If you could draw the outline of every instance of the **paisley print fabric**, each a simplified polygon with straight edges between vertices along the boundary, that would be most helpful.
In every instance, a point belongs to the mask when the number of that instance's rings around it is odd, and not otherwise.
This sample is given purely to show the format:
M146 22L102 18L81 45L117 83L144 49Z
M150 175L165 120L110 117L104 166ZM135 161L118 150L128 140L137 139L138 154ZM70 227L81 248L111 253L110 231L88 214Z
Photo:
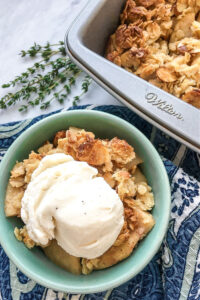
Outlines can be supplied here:
M140 130L148 137L161 155L171 183L172 197L171 217L167 234L159 251L144 270L125 284L112 290L94 294L82 295L74 295L66 294L48 289L39 285L25 276L8 258L0 245L0 300L64 300L164 300L200 300L200 181L200 158L198 154L190 150L139 117L126 107L116 106L80 106L75 109L91 109L103 111L116 115L136 126ZM49 115L42 115L42 116L29 120L0 125L0 161L11 144L21 133L33 124ZM60 112L57 111L52 114Z

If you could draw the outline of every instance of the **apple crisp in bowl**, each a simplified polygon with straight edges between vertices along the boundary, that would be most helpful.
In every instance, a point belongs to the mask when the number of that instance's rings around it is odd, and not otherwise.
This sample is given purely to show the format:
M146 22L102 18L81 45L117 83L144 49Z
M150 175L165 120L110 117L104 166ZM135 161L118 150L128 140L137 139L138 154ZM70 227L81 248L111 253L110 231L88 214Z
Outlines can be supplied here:
M7 217L11 217L15 216L22 217L24 213L24 206L29 204L24 203L25 192L33 182L33 177L39 169L39 167L43 162L42 169L44 173L44 157L54 159L53 166L48 166L48 173L55 165L55 159L64 157L57 155L62 153L70 156L76 161L86 162L89 165L97 169L96 177L102 177L109 186L116 191L123 205L123 223L120 228L121 230L115 239L113 244L104 252L100 256L96 255L98 249L94 248L94 255L90 259L89 254L90 249L86 247L86 253L84 257L79 257L79 253L75 256L65 250L56 238L56 231L51 237L45 245L40 245L41 239L37 240L30 229L33 225L33 210L29 211L29 218L32 218L28 223L27 219L24 226L20 228L16 227L14 231L16 237L19 241L23 241L28 248L32 248L38 245L42 246L44 253L54 262L63 268L75 274L88 274L95 270L103 269L111 266L128 257L137 245L153 227L155 222L153 217L150 212L154 205L154 197L145 177L138 166L143 162L135 153L133 147L129 145L126 141L115 137L110 140L106 139L97 139L93 133L74 127L70 127L67 131L63 130L56 133L52 143L48 141L35 152L31 152L28 158L16 163L12 170L7 189L5 201L5 212ZM79 239L77 247L83 242L84 228L79 227ZM58 230L59 224L54 213L53 217L55 222L54 231ZM102 230L101 220L96 220L97 224L96 230ZM43 199L37 198L37 206L43 206ZM34 187L33 197L36 197L37 191L34 190L40 188L38 184ZM63 234L65 240L70 239L66 231ZM120 225L115 223L110 219L110 226L115 226ZM34 201L29 192L27 201ZM66 189L65 201L70 201L67 197L68 189ZM120 215L118 211L117 219L117 223L120 223ZM59 201L56 201L56 210L60 206ZM45 215L43 215L42 221L44 228ZM49 194L48 201L54 201ZM106 201L109 202L110 198L106 195ZM38 224L34 224L39 231L40 229ZM96 190L93 197L98 197ZM81 216L78 215L77 222L79 222ZM73 218L69 211L69 218ZM89 201L87 205L93 205ZM45 193L48 187L45 186ZM70 174L74 173L71 169ZM42 210L38 207L37 211ZM52 182L49 187L52 188ZM60 176L64 176L61 172ZM47 174L45 178L47 181ZM99 213L95 211L92 213Z
M109 60L155 85L160 88L172 94L197 108L200 108L200 74L199 70L200 66L200 2L196 0L127 0L123 11L120 17L120 24L113 35L112 34L109 40L106 51L106 58Z
M0 243L8 256L23 273L40 284L58 291L87 294L108 290L124 283L140 272L150 261L159 249L167 229L171 204L169 181L164 165L157 152L149 140L139 130L129 123L113 115L93 110L77 110L58 113L46 118L27 129L15 140L6 153L0 165L0 201L2 209L0 211ZM66 230L66 234L70 239L63 239L59 233ZM77 249L82 251L80 256L76 254ZM58 175L62 170L63 176ZM58 197L60 202L55 202Z

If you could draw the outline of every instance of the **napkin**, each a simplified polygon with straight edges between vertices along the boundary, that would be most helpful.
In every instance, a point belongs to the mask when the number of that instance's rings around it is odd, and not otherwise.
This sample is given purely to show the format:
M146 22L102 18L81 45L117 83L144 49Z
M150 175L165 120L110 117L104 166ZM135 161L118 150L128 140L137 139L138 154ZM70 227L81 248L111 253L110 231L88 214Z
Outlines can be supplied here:
M170 180L172 196L171 217L167 233L165 238L158 252L152 260L143 271L126 283L114 289L100 293L83 295L73 295L51 290L39 285L25 276L9 259L0 245L0 299L5 300L26 300L30 299L43 300L59 300L63 299L74 300L166 300L180 300L184 299L195 300L200 300L200 181L200 159L199 155L165 134L138 116L126 107L116 106L98 106L92 105L87 106L72 107L70 110L77 109L92 109L107 112L116 115L129 122L135 126L146 135L148 139L152 142L162 157L164 164ZM11 144L22 132L35 123L44 118L61 111L57 111L50 114L37 117L32 119L0 125L0 161Z

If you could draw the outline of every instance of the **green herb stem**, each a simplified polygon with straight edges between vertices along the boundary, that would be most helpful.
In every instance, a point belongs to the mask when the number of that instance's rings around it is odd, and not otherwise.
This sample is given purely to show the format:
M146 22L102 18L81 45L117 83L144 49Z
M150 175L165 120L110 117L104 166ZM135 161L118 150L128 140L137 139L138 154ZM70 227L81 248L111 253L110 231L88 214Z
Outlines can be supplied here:
M31 67L27 68L27 70L13 80L1 86L4 88L14 87L15 86L20 88L14 93L8 93L0 99L0 109L5 109L16 104L19 101L27 101L19 109L19 111L26 111L28 108L40 105L40 109L46 109L56 98L61 104L66 99L77 79L82 72L66 55L63 41L55 44L47 43L44 47L35 43L26 51L22 50L20 54L23 57L28 56L34 59L42 58ZM79 102L81 97L87 92L92 80L87 74L83 79L81 87L82 91L80 95L73 98L73 103L75 106ZM46 97L59 87L60 87L59 91L54 93L50 100L45 101ZM55 55L59 55L56 59L52 59ZM52 47L58 47L58 49L52 50ZM32 101L31 98L35 98Z

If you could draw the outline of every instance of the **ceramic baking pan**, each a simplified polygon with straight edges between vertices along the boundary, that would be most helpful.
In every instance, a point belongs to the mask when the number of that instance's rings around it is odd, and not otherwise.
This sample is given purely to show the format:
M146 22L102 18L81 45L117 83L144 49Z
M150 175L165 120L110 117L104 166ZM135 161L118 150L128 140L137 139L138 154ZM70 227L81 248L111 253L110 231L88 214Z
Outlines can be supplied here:
M110 34L114 32L119 22L119 16L126 0L90 0L82 12L71 26L66 35L65 40L66 49L70 57L97 82L110 93L142 117L157 127L194 150L200 153L200 110L190 105L168 93L150 84L144 80L130 73L107 60L104 57L105 48Z

